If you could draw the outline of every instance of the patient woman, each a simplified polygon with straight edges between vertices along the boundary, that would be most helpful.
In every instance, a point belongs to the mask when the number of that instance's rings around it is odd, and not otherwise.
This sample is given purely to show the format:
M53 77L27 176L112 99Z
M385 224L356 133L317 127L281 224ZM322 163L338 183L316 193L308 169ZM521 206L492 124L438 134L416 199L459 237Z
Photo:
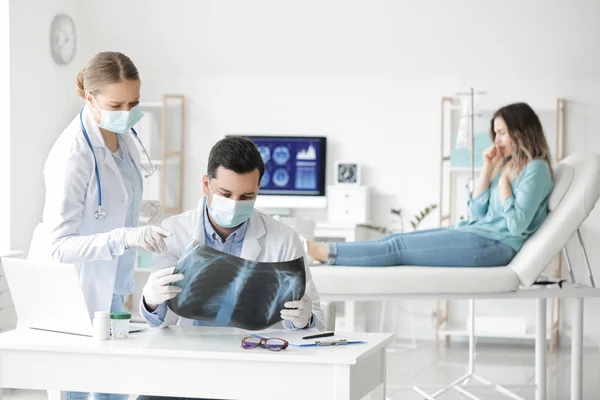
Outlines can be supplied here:
M376 241L325 244L308 242L308 253L312 258L330 264L350 266L394 266L398 265L487 267L508 265L530 235L540 227L547 215L548 200L553 188L553 175L547 142L539 119L530 106L524 103L516 103L501 108L494 115L491 121L490 135L494 144L483 153L483 169L468 202L469 220L451 227L391 235Z

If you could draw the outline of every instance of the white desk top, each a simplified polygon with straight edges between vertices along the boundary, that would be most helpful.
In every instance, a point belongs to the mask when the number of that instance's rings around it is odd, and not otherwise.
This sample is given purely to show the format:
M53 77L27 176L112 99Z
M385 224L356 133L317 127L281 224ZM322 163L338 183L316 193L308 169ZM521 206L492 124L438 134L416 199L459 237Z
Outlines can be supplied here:
M97 341L93 338L74 335L26 329L18 329L0 334L0 352L7 350L72 353L167 357L225 360L331 364L356 364L359 359L366 356L392 342L392 334L372 333L359 333L337 334L347 336L348 340L363 340L369 343L339 346L299 348L290 346L286 350L275 352L260 348L246 350L241 347L241 338L250 335L248 331L232 328L196 327L185 327L173 326L165 329L155 328L130 334L128 339L119 340ZM269 337L277 337L276 333L285 331L268 330ZM260 334L267 335L266 330Z

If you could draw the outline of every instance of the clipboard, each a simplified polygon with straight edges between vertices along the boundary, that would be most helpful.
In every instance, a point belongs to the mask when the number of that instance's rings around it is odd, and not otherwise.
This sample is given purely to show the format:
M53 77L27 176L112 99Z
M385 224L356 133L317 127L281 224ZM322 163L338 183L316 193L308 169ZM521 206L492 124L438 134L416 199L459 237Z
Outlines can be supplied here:
M318 330L310 330L303 330L284 332L273 332L273 334L269 334L269 332L263 332L260 334L254 334L250 335L260 338L279 338L288 341L290 347L291 346L300 348L309 347L333 347L356 344L366 344L366 341L349 340L345 337L340 335L335 335L330 337L306 340L301 337L309 335L312 333L318 333Z

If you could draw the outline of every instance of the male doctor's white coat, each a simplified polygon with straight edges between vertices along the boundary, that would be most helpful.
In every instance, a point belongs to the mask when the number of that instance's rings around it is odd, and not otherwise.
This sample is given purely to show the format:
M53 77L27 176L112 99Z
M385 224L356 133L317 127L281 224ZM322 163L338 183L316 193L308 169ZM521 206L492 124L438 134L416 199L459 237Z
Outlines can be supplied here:
M107 212L104 221L93 216L98 209L98 187L96 179L94 157L82 132L79 113L59 137L50 152L44 168L46 194L42 222L35 228L28 258L72 264L77 268L88 310L92 317L95 311L109 311L114 290L126 294L133 292L135 252L128 252L131 259L131 274L125 282L115 282L119 257L111 254L109 243L122 255L124 251L123 235L126 219L128 196L121 174L110 150L106 147L97 123L94 119L90 109L86 106L83 110L82 118L96 157L101 184L103 209ZM139 173L141 169L139 152L129 132L122 137Z
M299 237L293 229L256 209L249 220L242 247L240 257L248 260L260 262L277 262L290 261L303 257L306 273L306 284L305 295L311 299L314 322L314 326L322 330L324 326L324 313L320 306L320 299L312 278L303 246ZM172 232L172 236L165 239L168 248L166 253L153 255L153 270L175 266L182 252L193 238L201 244L205 244L204 218L204 208L207 200L202 199L197 208L166 219L162 223L162 227ZM193 320L181 317L169 309L162 327L175 324L189 326L193 325ZM142 300L139 307L144 307Z

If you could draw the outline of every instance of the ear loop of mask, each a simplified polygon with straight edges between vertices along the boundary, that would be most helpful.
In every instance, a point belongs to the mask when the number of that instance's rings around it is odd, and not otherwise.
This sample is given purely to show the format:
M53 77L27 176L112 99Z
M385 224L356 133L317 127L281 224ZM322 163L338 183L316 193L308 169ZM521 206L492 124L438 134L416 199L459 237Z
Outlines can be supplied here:
M92 104L96 104L95 105L100 112L101 110L101 109L97 101L97 100L94 95L90 92L88 92L92 98L92 102L88 105L92 106Z
M93 114L93 105L95 105L97 109L100 116L100 120L102 117L102 110L97 101L97 100L93 94L94 93L88 92L86 93L89 93L92 98L92 102L87 104L92 112Z

